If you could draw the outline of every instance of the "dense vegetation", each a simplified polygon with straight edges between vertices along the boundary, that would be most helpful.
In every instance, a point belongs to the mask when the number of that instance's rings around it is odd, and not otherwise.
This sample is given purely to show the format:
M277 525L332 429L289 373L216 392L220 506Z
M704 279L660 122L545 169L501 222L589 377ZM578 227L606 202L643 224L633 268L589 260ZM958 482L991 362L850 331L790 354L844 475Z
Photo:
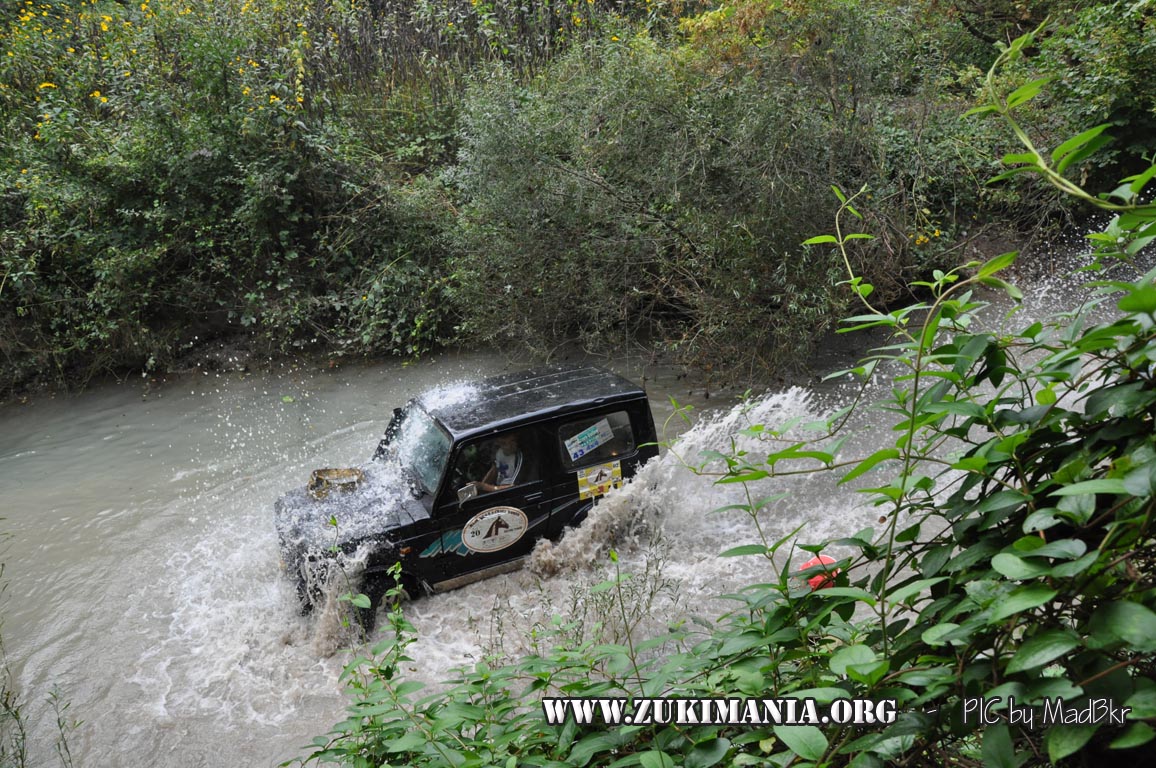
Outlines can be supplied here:
M695 363L745 370L794 363L855 301L863 304L852 325L890 327L897 341L855 371L867 377L880 361L906 369L886 406L896 417L894 443L855 461L780 424L751 427L764 450L720 457L724 481L748 484L752 516L765 505L756 482L799 468L842 472L845 483L880 477L866 492L881 507L881 529L811 546L847 550L835 588L810 591L780 567L785 540L748 543L729 554L767 557L778 580L742 592L742 605L705 638L680 631L640 643L569 645L542 637L542 653L504 667L475 666L445 693L417 700L417 685L398 676L411 632L396 610L387 639L350 669L357 702L315 757L363 765L733 765L1038 764L1151 748L1156 707L1156 584L1152 581L1156 292L1152 273L1105 283L1118 319L1097 322L1082 314L1005 333L980 328L974 286L1000 286L1007 258L957 269L970 240L989 227L1044 232L1095 204L1117 214L1098 244L1133 256L1153 238L1153 210L1138 197L1156 171L1127 178L1110 198L1085 193L1149 163L1156 139L1156 22L1149 2L1056 4L737 0L733 3L435 0L425 3L281 0L24 0L0 8L0 392L44 377L74 382L103 371L167 368L191 343L242 333L277 352L319 346L329 354L416 353L459 340L528 344L546 351L567 340L613 347L643 339ZM889 727L546 727L533 695L546 691L572 695L751 695L896 698L904 713ZM1126 725L978 726L959 717L963 697L1013 695L1022 703L1104 696L1133 709ZM1052 17L1024 51L1022 37L985 81L1000 42L1033 27ZM976 104L1001 113L1006 121L958 118ZM999 185L985 185L1003 154L1014 172ZM598 588L620 596L627 573ZM837 234L809 238L837 220Z
M319 347L327 354L416 354L451 341L518 342L546 351L569 339L614 350L637 339L675 352L686 361L744 372L798 362L847 305L833 254L797 244L835 212L827 183L869 187L868 225L877 237L854 264L886 303L900 299L912 280L959 262L969 240L993 225L1032 230L1062 222L1067 210L1030 181L991 189L983 185L1006 137L987 123L960 120L995 52L989 45L1039 21L1019 5L837 0L804 3L743 0L723 5L646 0L537 0L522 5L488 0L437 0L423 3L283 0L19 0L0 9L0 393L36 378L81 381L98 372L170 367L190 345L242 333L274 353ZM1095 177L1152 149L1156 33L1147 3L1063 5L1029 68L1064 76L1049 96L1044 138L1069 135L1073 126L1111 121L1118 141L1083 170Z
M732 596L739 606L703 631L682 623L659 637L638 637L629 614L628 573L594 587L621 616L619 640L576 642L563 618L536 639L537 653L504 665L475 664L446 690L419 697L423 685L402 675L412 631L400 606L391 615L391 633L349 669L356 700L329 740L320 739L312 760L359 766L787 766L979 766L1150 764L1156 714L1156 529L1156 268L1141 275L1124 267L1156 237L1156 205L1142 202L1156 166L1124 179L1111 195L1093 197L1062 173L1100 148L1106 125L1095 126L1044 152L1025 130L1022 115L1046 83L1038 79L1005 94L994 75L988 80L990 102L976 111L1001 113L1026 150L1005 156L1008 178L1028 171L1114 215L1107 232L1096 237L1100 295L1093 304L1050 320L996 333L983 328L977 288L1019 292L999 276L1016 254L932 275L924 302L889 311L875 303L873 286L857 272L851 254L870 234L843 234L864 196L838 191L837 234L810 237L812 245L832 248L847 269L845 286L861 303L861 313L845 321L849 330L885 326L894 338L851 372L866 380L886 369L894 385L880 409L891 415L893 440L868 456L853 458L840 451L847 410L815 424L752 424L737 436L734 451L704 456L700 470L747 489L746 512L773 530L774 477L802 473L836 472L842 484L854 482L880 511L879 528L805 546L806 531L734 547L722 556L765 557L773 579ZM872 725L680 724L658 714L656 724L581 727L571 716L564 725L549 725L538 702L540 696L643 698L787 697L827 704L850 698L897 701L898 717ZM782 557L793 549L846 553L842 559L792 575ZM1087 718L1089 701L1109 701L1130 711L1118 719ZM998 63L1014 65L1033 38L1017 39ZM964 702L982 696L993 704L985 723ZM827 585L815 590L804 580L837 568ZM1094 305L1110 306L1107 320L1094 320Z

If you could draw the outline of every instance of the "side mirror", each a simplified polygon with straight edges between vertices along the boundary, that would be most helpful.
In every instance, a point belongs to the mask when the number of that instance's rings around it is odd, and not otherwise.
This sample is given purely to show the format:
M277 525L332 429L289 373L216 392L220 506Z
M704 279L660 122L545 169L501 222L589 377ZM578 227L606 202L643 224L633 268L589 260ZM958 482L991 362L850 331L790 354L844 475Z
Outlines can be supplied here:
M457 497L460 502L465 502L476 497L478 494L478 486L472 483L457 489Z

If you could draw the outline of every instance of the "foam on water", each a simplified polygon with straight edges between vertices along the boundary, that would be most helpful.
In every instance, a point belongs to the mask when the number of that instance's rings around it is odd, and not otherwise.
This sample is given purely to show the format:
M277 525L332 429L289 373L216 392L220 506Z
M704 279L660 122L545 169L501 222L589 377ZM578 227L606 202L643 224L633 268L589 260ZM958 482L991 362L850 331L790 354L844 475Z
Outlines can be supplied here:
M303 487L314 467L361 466L370 457L394 407L441 383L501 371L505 361L476 358L407 367L385 365L333 373L212 376L140 393L120 388L3 413L6 444L0 447L0 483L5 490L7 525L20 545L11 554L5 640L28 703L36 765L52 764L52 715L41 694L57 686L84 724L71 741L79 765L270 765L294 756L344 714L340 672L346 654L332 652L347 642L335 602L306 617L299 616L294 584L281 574L271 504L289 490ZM748 503L741 484L716 485L717 462L695 475L682 464L702 464L704 451L766 453L768 445L738 432L749 424L815 420L850 397L843 383L822 390L789 389L706 414L628 485L605 496L580 528L535 551L526 569L405 605L406 615L419 631L407 675L432 682L445 679L453 668L493 654L507 657L534 649L555 615L581 621L572 632L619 640L625 627L589 588L620 570L627 574L636 633L659 633L672 622L714 618L732 604L720 596L798 565L801 554L784 547L774 562L758 557L718 558L735 545L777 540L800 526L802 543L849 534L876 523L877 512L829 477L778 477L750 484L755 499L789 491L788 497L767 504L757 517L724 506ZM1049 310L1068 302L1070 283L1043 277L1044 293L1025 292ZM894 435L880 436L865 415L864 437L843 446L846 457L867 455ZM471 385L457 382L435 388L426 401L440 408L469 399ZM685 384L650 385L656 414L669 413L668 394L685 399ZM610 547L620 554L617 566L606 555Z
M104 414L84 417L94 425L111 422L117 429L90 429L86 434L66 429L73 418L61 410L59 424L43 416L15 451L39 467L68 467L71 457L99 444L100 452L72 469L56 469L62 486L46 489L29 481L30 464L12 487L18 510L53 505L55 517L41 513L18 519L17 536L30 538L21 526L35 526L45 551L14 560L17 627L6 624L10 651L24 661L17 671L25 691L45 691L56 685L84 723L71 742L80 764L184 766L201 764L276 764L338 721L345 707L339 674L352 637L342 623L342 607L330 589L328 602L305 618L299 614L294 584L280 572L272 503L290 488L301 489L313 467L363 465L381 435L393 404L413 396L400 391L381 403L380 374L353 381L237 377L206 380L205 386L151 394L152 401L114 395ZM727 547L759 540L751 518L743 513L712 510L741 500L738 489L686 471L679 458L699 463L701 450L727 450L732 435L749 422L779 422L817 413L813 398L800 388L766 397L704 418L631 483L602 500L583 526L534 554L531 568L405 605L419 641L411 649L410 677L439 682L457 665L531 650L555 615L586 620L575 630L621 639L622 622L589 591L613 571L606 549L618 551L628 581L636 632L657 632L681 617L710 616L728 605L712 598L767 575L768 562L755 558L718 559ZM818 538L826 528L851 527L844 501L831 505L807 492L807 482L789 484L804 492L768 507L759 522L772 540L810 517L807 538ZM30 701L34 741L47 764L52 754L51 714L43 701ZM368 481L379 492L400 492L396 477L371 474ZM451 385L439 398L468 396L467 385ZM345 563L356 579L357 553ZM655 392L658 413L668 392ZM35 437L34 429L68 437Z
M476 384L468 380L463 380L440 385L420 395L420 401L429 411L449 408L467 402L473 397L477 390Z

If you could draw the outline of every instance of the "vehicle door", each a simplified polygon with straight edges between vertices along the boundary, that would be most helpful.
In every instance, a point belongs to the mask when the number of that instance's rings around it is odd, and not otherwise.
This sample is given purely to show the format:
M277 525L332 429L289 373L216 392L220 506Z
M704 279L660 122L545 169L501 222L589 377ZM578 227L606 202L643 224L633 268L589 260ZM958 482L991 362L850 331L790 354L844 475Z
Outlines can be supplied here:
M613 488L620 487L625 479L632 476L639 461L638 435L642 425L633 423L636 417L630 404L619 404L561 419L551 432L551 448L560 469L548 490L552 512L550 536L557 537L568 526L578 525L587 515L595 500Z
M431 562L430 570L439 574L439 582L503 564L528 554L535 543L547 530L550 510L546 496L542 450L543 435L539 427L524 427L495 433L467 441L459 445L452 458L448 477L434 510L441 535L420 553L420 557Z

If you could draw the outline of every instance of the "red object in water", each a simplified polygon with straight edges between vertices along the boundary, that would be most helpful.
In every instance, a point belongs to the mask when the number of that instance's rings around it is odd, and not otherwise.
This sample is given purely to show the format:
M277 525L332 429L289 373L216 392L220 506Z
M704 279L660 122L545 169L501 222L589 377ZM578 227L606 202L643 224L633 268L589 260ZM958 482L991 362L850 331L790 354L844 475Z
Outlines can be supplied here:
M832 569L827 573L821 573L810 577L806 580L813 590L816 590L829 587L834 585L835 577L841 571L837 569ZM805 571L810 568L833 564L837 561L833 558L823 555L819 555L802 564L800 571Z

